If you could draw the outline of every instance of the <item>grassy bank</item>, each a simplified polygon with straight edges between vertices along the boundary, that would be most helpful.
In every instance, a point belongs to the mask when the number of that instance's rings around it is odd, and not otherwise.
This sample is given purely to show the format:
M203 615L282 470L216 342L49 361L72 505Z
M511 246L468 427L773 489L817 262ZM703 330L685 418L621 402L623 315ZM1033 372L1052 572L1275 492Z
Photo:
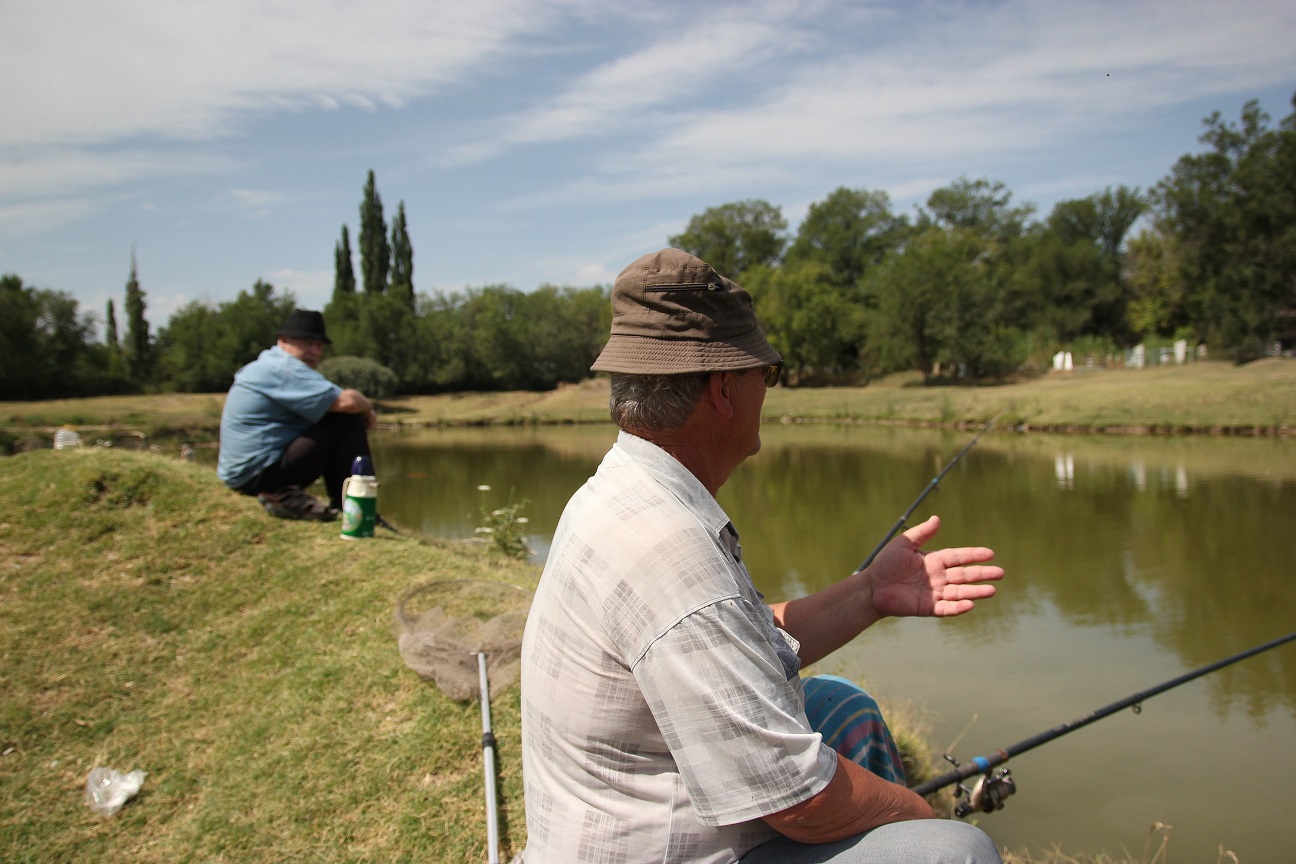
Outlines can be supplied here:
M103 450L43 451L0 460L0 593L0 677L0 859L7 862L348 861L460 862L486 859L480 708L451 701L402 664L393 627L394 603L404 588L435 578L484 578L532 586L536 569L473 547L386 534L371 541L341 542L336 525L284 522L266 517L254 500L223 491L209 470L156 454ZM498 736L504 846L524 843L515 687L493 701ZM97 817L81 802L85 779L94 765L149 772L141 793L113 818Z
M1117 433L1180 432L1285 435L1296 433L1296 361L1272 359L1241 366L1217 362L1134 370L1077 371L995 386L925 386L912 374L899 375L862 387L806 388L777 387L768 393L764 413L767 421L893 422L932 425L958 425L982 422L1003 412L1001 424L1032 430ZM215 440L224 394L170 394L21 403L0 402L0 430L29 446L46 446L57 426L71 424L90 431L91 436L125 430L142 432L152 441ZM607 381L600 378L546 392L475 393L404 397L382 401L380 422L391 427L489 424L607 422Z

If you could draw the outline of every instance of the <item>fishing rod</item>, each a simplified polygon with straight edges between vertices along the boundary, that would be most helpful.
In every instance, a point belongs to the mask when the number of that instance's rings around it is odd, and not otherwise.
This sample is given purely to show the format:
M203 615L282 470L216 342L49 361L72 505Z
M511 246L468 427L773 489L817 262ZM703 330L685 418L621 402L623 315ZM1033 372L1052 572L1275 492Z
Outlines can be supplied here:
M480 650L476 655L479 674L479 683L483 733L482 737L485 783L485 798L487 814L488 852L488 864L500 864L499 851L499 829L498 822L495 759L495 751L496 741L492 731L487 661L487 654Z
M1141 703L1147 699L1192 680L1296 639L1296 631L1284 636L1187 673L1098 709L1090 713L986 756L979 756L962 766L947 754L946 759L956 766L955 770L912 787L917 794L926 795L950 785L959 784L955 798L968 797L955 806L955 814L961 818L975 811L988 813L1003 808L1004 800L1017 791L1009 769L991 770L1015 756L1132 705L1135 713L1141 713ZM962 781L978 774L982 775L971 790L963 786Z
M903 527L916 509L931 491L936 490L940 481L961 459L994 424L1006 412L1006 408L994 416L944 467L939 473L932 478L923 490L904 512L859 567L856 572L864 570L870 565L879 553Z

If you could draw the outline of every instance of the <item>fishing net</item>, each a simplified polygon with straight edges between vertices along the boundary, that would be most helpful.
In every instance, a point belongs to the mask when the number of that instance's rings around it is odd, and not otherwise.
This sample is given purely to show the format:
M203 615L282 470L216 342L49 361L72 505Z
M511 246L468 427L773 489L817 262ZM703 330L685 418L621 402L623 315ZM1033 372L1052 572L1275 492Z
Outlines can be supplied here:
M399 651L406 665L421 676L434 682L440 690L452 699L464 701L480 698L478 653L486 654L491 694L503 691L519 678L522 635L532 596L528 590L513 585L485 580L439 580L415 586L405 591L397 601L395 612Z

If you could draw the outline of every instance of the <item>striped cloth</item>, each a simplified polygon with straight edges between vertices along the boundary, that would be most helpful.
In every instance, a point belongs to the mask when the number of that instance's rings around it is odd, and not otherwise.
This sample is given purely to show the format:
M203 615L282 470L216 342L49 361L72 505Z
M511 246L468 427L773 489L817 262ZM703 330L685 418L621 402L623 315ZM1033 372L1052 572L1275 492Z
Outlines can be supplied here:
M822 735L824 743L838 753L889 781L904 785L906 781L901 757L875 700L853 682L837 676L819 675L804 679L806 711L811 727Z

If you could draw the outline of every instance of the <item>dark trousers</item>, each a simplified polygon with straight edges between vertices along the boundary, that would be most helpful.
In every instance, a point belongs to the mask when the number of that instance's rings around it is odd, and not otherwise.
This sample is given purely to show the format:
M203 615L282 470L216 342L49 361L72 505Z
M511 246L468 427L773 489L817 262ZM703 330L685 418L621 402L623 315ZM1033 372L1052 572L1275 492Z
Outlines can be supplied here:
M330 506L340 509L342 504L342 483L351 473L352 460L357 456L371 456L366 427L367 415L337 412L328 412L322 419L291 442L277 462L264 469L251 481L238 488L239 493L251 495L277 492L288 486L308 487L322 476L328 493Z

